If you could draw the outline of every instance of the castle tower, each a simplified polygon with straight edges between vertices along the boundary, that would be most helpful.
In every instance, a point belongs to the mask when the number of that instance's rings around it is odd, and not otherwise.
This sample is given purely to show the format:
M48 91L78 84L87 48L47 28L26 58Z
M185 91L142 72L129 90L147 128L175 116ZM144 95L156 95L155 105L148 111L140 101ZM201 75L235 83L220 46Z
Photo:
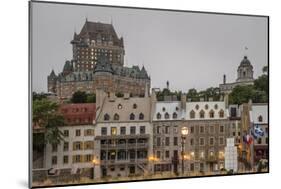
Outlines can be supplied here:
M247 57L248 56L244 56L244 57L239 66L237 70L237 76L238 76L236 81L239 82L246 82L255 80L253 78L253 67Z
M48 92L56 93L57 91L56 92L56 87L57 77L53 69L47 79L48 81Z

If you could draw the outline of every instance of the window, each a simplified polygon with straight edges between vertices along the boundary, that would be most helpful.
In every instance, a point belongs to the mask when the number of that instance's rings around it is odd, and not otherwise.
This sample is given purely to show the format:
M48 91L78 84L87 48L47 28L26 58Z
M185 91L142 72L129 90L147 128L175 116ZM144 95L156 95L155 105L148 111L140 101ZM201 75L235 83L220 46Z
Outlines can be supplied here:
M111 127L111 135L117 135L117 128L115 127Z
M56 144L52 144L52 152L57 152L57 149L58 145Z
M192 110L190 113L190 118L193 119L195 118L195 112Z
M166 111L165 115L165 119L169 119L169 115Z
M68 156L66 155L64 156L63 157L63 164L68 164Z
M177 113L175 111L173 114L173 119L176 119L177 117Z
M205 145L205 141L204 138L200 138L199 140L199 144L202 146Z
M69 137L69 130L64 130L63 133L64 137Z
M170 139L171 138L167 137L165 139L165 146L169 146L170 144Z
M81 134L80 128L79 130L76 130L76 136L80 136Z
M108 121L110 118L111 117L107 114L105 114L104 117L104 121Z
M64 151L68 151L69 149L69 143L68 142L64 142L63 149Z
M158 111L157 115L157 119L161 119L161 115Z
M157 126L157 132L156 130L157 134L159 134L161 133L161 127L159 126Z
M169 134L170 128L171 127L167 126L165 128L165 134Z
M140 134L145 134L145 126L140 126Z
M161 152L159 151L156 152L156 156L159 160L161 157Z
M131 126L130 129L130 134L136 134L136 127L135 126Z
M177 146L178 144L178 137L174 137L174 146Z
M144 115L145 114L141 113L139 115L139 120L143 120L144 119Z
M224 111L222 110L220 110L219 115L220 118L223 118L224 116Z
M209 131L212 135L214 132L214 126L212 125L210 126L209 127Z
M205 106L206 111L207 110L208 110L209 107L207 103Z
M193 134L194 132L194 126L191 126L190 129L190 133Z
M262 144L262 138L258 138L258 142L257 140L258 144Z
M85 150L92 149L93 149L94 145L94 142L92 141L85 141L84 144L84 148Z
M114 120L119 120L119 116L116 112L114 115Z
M74 155L73 158L73 163L77 163L81 162L81 156L79 155Z
M200 118L204 118L205 114L205 113L202 109L199 114L200 114Z
M190 140L190 146L193 146L194 144L194 139L192 137Z
M120 104L118 104L117 108L120 109L122 109L122 105Z
M130 115L130 120L135 120L135 116L132 112Z
M164 113L166 111L165 107L163 107L162 110Z
M224 126L222 124L220 127L220 133L223 133L224 131Z
M194 171L194 163L191 163L190 166L190 171Z
M81 150L82 148L82 143L77 141L78 142L73 142L73 148L74 152L76 150Z
M94 134L94 130L92 129L86 129L84 132L84 136L93 136Z
M107 128L106 127L102 127L101 130L101 135L107 135Z
M204 158L204 151L201 151L200 154L200 158Z
M199 109L199 105L198 104L195 106L196 110L198 110Z
M169 151L165 151L165 157L168 158L170 157L170 152Z
M214 118L214 111L212 109L209 113L209 117L212 118Z
M137 104L133 104L133 109L136 109L137 108Z
M158 137L156 139L156 144L157 146L161 146L161 139L162 138Z
M56 165L57 163L57 156L52 156L52 165Z
M215 138L211 137L209 139L209 145L214 145L214 139Z
M235 107L231 107L230 109L231 117L237 117L237 112Z
M83 161L87 162L91 162L92 160L92 155L90 154L86 154L85 156L85 160Z
M224 145L224 137L219 137L219 143L220 145Z
M263 121L263 117L261 115L258 117L258 121L261 122Z
M200 133L204 133L204 126L200 126Z
M177 112L179 109L178 107L175 108Z
M122 135L126 135L126 127L121 127L120 130L120 134Z
M178 132L178 127L176 126L174 126L174 134L177 134Z

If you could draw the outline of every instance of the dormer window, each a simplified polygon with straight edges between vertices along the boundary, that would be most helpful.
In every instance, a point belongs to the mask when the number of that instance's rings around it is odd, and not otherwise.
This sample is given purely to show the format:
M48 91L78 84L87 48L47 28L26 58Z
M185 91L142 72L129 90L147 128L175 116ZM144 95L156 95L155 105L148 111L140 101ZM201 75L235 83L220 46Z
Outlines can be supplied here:
M161 119L161 115L158 111L157 115L157 119Z
M212 109L209 113L209 117L212 118L214 118L214 111Z
M104 121L108 121L110 118L111 117L107 114L105 114L104 117Z
M179 109L178 107L175 108L177 112Z
M220 118L223 118L224 116L224 111L222 110L220 110L219 115Z
M175 111L173 114L173 119L176 119L177 117L177 113Z
M165 119L169 119L169 117L170 117L168 113L166 111L165 115Z
M197 110L199 109L199 105L197 104L195 107L196 111Z
M195 113L193 109L190 113L190 118L193 119L195 118Z
M141 113L139 115L139 120L143 120L144 119L144 115L145 114Z
M258 117L258 121L261 122L263 121L263 117L261 115Z
M114 115L114 120L119 120L119 115L117 114Z
M204 118L205 117L205 113L202 109L200 112L200 118Z
M132 112L130 115L130 120L135 120L135 116Z
M164 113L166 111L165 107L163 107L162 110Z

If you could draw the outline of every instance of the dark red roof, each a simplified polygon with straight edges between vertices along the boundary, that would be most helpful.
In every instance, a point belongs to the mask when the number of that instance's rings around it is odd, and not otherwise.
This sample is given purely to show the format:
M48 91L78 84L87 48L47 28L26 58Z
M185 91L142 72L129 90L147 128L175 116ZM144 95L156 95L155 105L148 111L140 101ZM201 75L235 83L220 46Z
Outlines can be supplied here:
M95 103L80 103L76 104L61 104L59 108L59 111L63 116L65 120L66 125L85 125L92 124L96 116L96 107Z

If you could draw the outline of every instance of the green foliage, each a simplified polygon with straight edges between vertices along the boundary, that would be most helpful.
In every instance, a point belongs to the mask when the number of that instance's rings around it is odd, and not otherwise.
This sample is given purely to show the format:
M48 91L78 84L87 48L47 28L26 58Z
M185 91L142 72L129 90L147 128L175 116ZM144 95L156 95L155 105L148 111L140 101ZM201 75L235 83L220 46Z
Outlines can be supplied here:
M96 101L96 96L93 92L93 94L88 94L87 97L86 102L89 103L95 103Z
M33 102L35 100L41 100L47 98L47 95L44 93L39 93L33 92L32 95Z
M71 101L73 103L86 103L87 101L87 96L86 92L79 91L75 92L72 96Z
M58 144L62 140L63 140L62 136L63 134L58 128L59 126L63 126L64 124L64 119L62 115L58 114L57 110L59 105L44 98L41 100L37 100L33 101L33 105L32 109L33 117L32 122L33 120L33 125L35 125L39 126L45 130L44 137L43 137L38 134L34 133L33 135L34 145L40 145L48 143L55 144L53 143Z
M262 74L264 75L257 77L259 78L255 80L254 83L255 88L258 90L266 92L267 95L269 90L268 81L268 75Z

